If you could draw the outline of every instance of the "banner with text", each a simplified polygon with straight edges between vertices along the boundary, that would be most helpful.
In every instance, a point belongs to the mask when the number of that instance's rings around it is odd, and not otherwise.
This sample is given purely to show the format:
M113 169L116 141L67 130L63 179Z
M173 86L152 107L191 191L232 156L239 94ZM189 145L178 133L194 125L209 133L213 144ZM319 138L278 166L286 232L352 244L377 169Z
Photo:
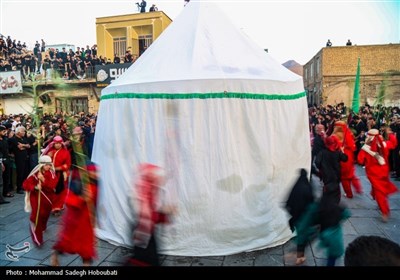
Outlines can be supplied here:
M124 63L122 64L118 64L96 65L95 67L96 79L96 83L97 87L105 87L112 83L115 80L125 72L132 64L133 63Z
M20 71L9 71L7 72L0 72L0 94L5 94L22 93L23 91Z

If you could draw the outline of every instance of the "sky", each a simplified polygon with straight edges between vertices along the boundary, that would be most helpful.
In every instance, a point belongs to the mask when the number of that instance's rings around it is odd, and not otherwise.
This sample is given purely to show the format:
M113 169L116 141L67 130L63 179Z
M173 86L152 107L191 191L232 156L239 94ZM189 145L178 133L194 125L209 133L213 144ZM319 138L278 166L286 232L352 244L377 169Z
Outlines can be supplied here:
M233 23L252 39L261 49L268 49L269 54L282 64L289 60L294 60L303 65L309 61L326 43L329 38L334 46L343 46L349 38L355 45L362 45L400 43L400 0L385 1L379 0L372 1L332 0L290 0L217 0L208 2L216 2L223 10ZM138 9L135 3L142 0L0 0L0 33L24 42L32 49L36 40L44 39L47 44L71 44L77 46L91 46L96 43L96 33L95 26L96 18L99 17L137 13ZM152 4L156 4L159 10L165 12L172 20L184 10L184 0L147 0L147 10ZM208 0L191 0L205 2Z

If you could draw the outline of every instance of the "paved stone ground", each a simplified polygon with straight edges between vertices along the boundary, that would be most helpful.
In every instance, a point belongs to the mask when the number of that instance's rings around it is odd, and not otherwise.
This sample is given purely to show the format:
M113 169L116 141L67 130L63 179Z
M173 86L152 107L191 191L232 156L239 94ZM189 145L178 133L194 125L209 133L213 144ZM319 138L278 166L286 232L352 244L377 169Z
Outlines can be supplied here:
M51 252L51 248L55 241L59 218L51 217L44 237L45 242L41 249L31 246L30 251L18 253L18 261L12 261L6 257L6 244L21 248L26 241L32 244L27 226L28 222L28 214L23 211L24 195L17 194L12 198L8 199L12 203L0 205L0 266L49 266L49 259ZM391 217L388 223L383 223L376 203L370 196L370 185L362 167L357 167L357 172L363 184L364 194L355 196L352 200L345 198L343 200L351 211L352 215L343 225L345 246L360 235L376 235L386 237L400 244L400 193L390 196ZM295 259L293 253L296 247L292 239L284 245L267 249L225 256L195 257L167 256L161 256L162 266L191 266L195 267L206 266L293 266ZM99 239L98 244L98 258L92 266L122 266L129 252L126 248L115 246ZM326 262L324 253L317 245L317 241L313 241L306 247L306 261L303 266L324 266ZM61 255L60 260L61 266L81 266L81 259L76 255ZM337 266L343 266L343 257L337 261ZM400 182L394 182L400 190ZM318 181L313 179L314 184L318 187Z

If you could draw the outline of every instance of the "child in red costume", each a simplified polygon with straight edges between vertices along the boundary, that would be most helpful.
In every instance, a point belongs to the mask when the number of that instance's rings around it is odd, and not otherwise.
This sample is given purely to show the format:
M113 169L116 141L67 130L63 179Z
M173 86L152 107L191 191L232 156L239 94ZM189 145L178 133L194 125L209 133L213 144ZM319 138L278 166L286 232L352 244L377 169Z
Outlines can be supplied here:
M397 140L395 135L389 131L388 136L388 140L384 141L383 137L379 133L378 129L372 129L368 131L366 141L358 155L358 160L359 164L365 165L365 170L372 187L371 195L376 201L382 213L382 218L385 223L388 219L390 214L390 209L387 196L398 191L396 186L390 181L389 177L390 173L388 161L389 154L389 150L394 149L397 145Z
M56 216L60 215L61 210L63 210L67 193L67 179L69 175L69 171L71 167L71 157L70 153L64 144L61 136L55 136L52 142L51 142L43 153L44 154L50 156L54 165L58 181L56 189L56 195L54 199L53 207L52 211Z
M51 266L59 266L58 255L62 253L79 254L83 261L83 266L88 266L96 256L95 243L96 242L94 229L95 225L95 212L97 197L97 187L98 171L95 163L90 163L84 168L74 167L71 173L71 178L68 195L66 201L66 208L61 226L58 240L53 247L54 251L51 257Z
M52 204L54 199L57 180L51 158L47 155L39 157L39 163L31 172L27 178L23 181L23 187L26 192L25 203L25 212L31 212L30 219L30 230L33 241L35 245L40 246L43 244L43 233L46 229L48 220L52 209Z
M338 138L340 142L340 147L344 149L344 153L349 159L345 162L341 162L341 181L345 194L347 198L353 198L352 185L357 193L362 193L362 188L360 180L355 173L355 159L354 154L356 150L356 146L354 136L352 132L348 127L346 123L342 121L337 121L334 126L334 130L332 134Z

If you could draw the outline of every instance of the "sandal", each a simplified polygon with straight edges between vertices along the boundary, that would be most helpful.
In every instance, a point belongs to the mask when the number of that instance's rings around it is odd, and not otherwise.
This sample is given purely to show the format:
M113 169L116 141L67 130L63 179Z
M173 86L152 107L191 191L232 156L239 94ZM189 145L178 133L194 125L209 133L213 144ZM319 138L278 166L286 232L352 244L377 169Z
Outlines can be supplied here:
M14 197L14 194L10 193L6 193L8 194L4 195L4 197Z

